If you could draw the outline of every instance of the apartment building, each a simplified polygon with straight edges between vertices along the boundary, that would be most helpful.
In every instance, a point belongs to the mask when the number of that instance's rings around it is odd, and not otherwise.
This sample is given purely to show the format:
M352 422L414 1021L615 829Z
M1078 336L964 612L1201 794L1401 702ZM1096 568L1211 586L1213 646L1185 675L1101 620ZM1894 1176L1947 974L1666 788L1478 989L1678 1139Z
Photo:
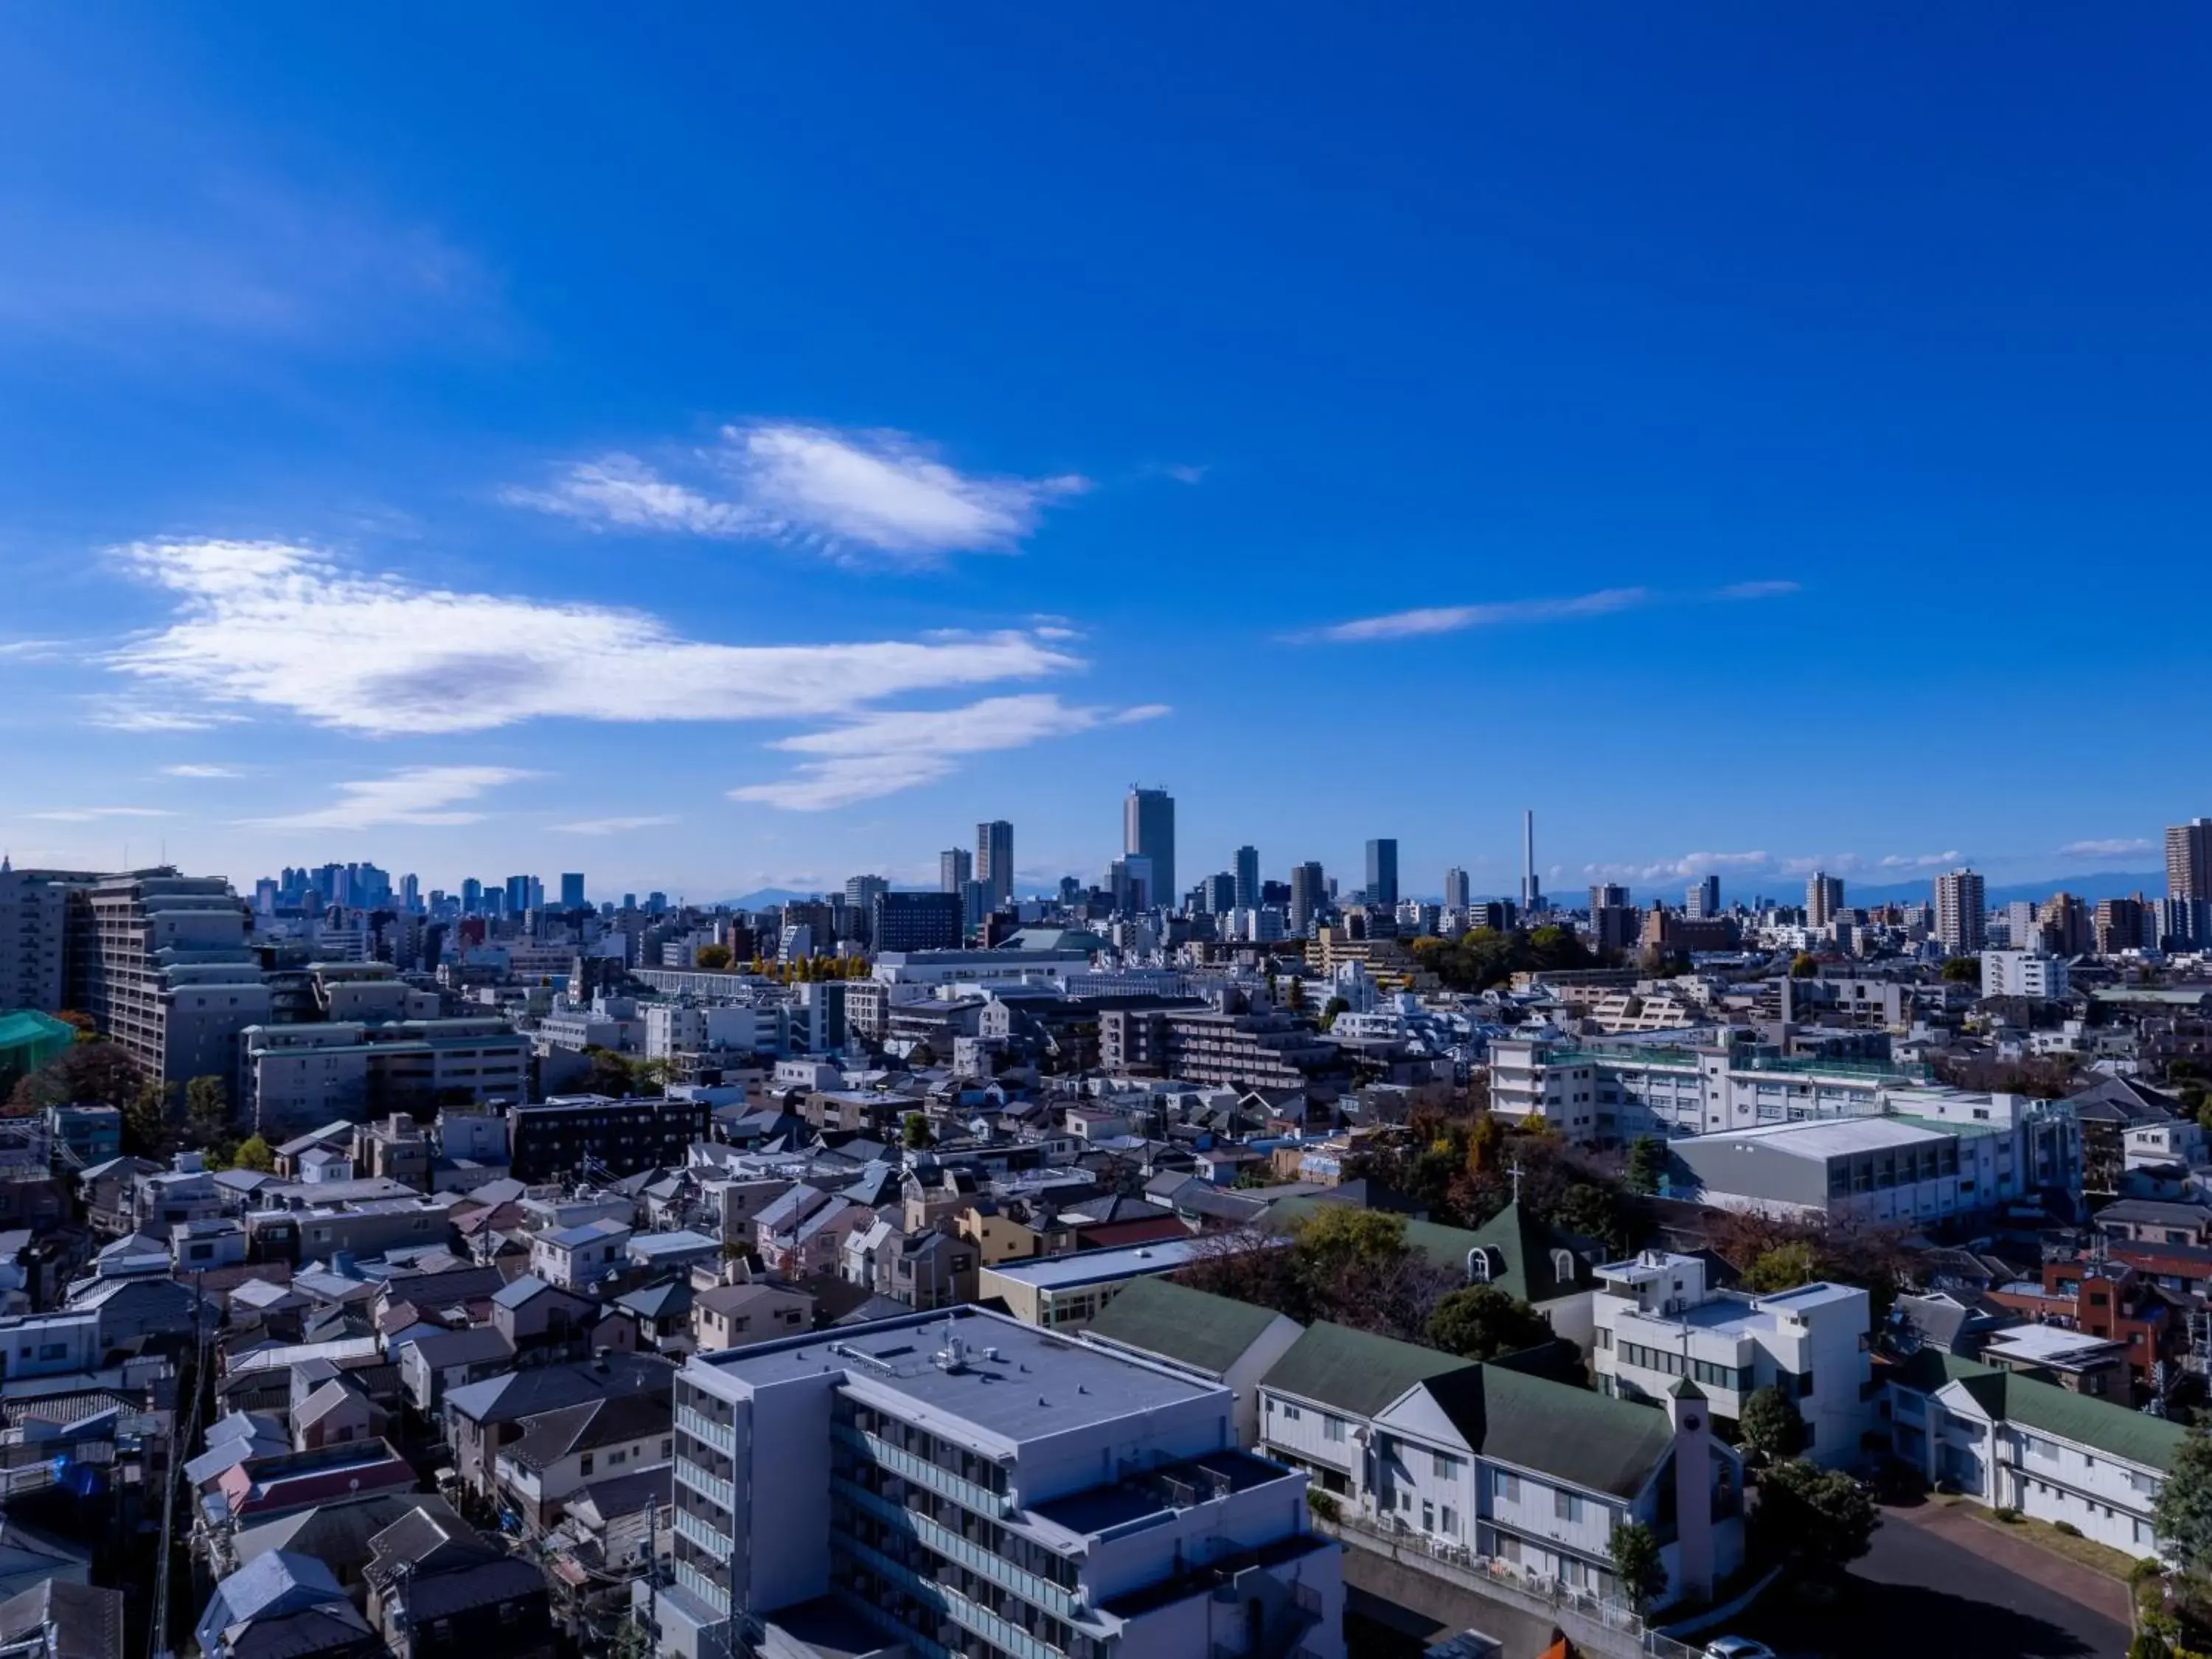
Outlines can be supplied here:
M1351 1066L1341 1047L1318 1035L1302 1018L1286 1012L1228 1012L1200 1005L1184 1007L1103 1009L1099 1015L1100 1064L1113 1073L1170 1076L1206 1086L1303 1089L1332 1094L1349 1084Z
M1868 1419L1869 1297L1861 1288L1820 1282L1759 1297L1709 1288L1702 1258L1650 1249L1634 1258L1598 1267L1591 1364L1599 1392L1625 1401L1659 1401L1685 1380L1701 1391L1715 1418L1740 1419L1744 1400L1759 1388L1778 1386L1795 1401L1807 1427L1806 1456L1832 1464L1856 1457Z
M1547 1584L1617 1598L1609 1547L1613 1529L1631 1519L1650 1526L1660 1540L1670 1583L1659 1603L1708 1592L1743 1559L1742 1473L1738 1454L1714 1437L1702 1395L1683 1382L1656 1409L1495 1364L1474 1364L1441 1352L1322 1322L1310 1328L1260 1380L1260 1455L1310 1471L1351 1525L1401 1537L1436 1554Z
M100 1030L121 1045L148 1079L168 1085L207 1074L220 1077L236 1099L240 1085L238 1034L270 1018L270 997L257 956L246 945L248 918L243 904L221 878L185 878L169 866L124 873L70 887L65 952L68 1004L92 1017Z
M2185 1432L2177 1423L2016 1372L2000 1370L1924 1346L1887 1374L1892 1450L1926 1476L1989 1508L2014 1510L2053 1523L2063 1522L2090 1539L2141 1559L2159 1553L2152 1509Z
M663 1649L684 1659L708 1659L738 1639L757 1651L866 1651L899 1644L925 1659L964 1653L1055 1659L1338 1659L1342 1654L1340 1547L1309 1529L1305 1477L1237 1447L1229 1389L1128 1356L1083 1347L979 1309L891 1320L691 1359L677 1379L674 1583L657 1594Z
M66 1006L65 945L68 926L68 894L72 888L89 885L100 878L91 872L15 868L4 855L0 855L0 1011L30 1009L51 1014Z
M1991 950L1982 952L1982 988L1984 997L2011 997L2047 1001L2064 999L2069 990L2069 971L2065 959L2044 951L2026 949Z
M615 1098L595 1095L553 1096L543 1102L516 1104L508 1115L509 1152L513 1177L529 1183L586 1172L616 1179L653 1168L683 1167L692 1141L705 1139L712 1109L708 1103L674 1097Z
M245 1117L271 1139L311 1125L401 1112L428 1118L441 1106L520 1101L528 1093L532 1043L502 1018L486 1017L376 1021L334 1020L306 1024L249 1024L239 1033L241 1108Z

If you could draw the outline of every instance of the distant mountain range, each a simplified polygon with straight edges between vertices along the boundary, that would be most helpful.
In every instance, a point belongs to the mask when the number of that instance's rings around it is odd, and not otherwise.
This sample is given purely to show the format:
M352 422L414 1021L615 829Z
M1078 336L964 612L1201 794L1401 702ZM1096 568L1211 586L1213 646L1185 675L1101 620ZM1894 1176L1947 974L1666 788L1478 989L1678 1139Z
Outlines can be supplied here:
M2166 873L2158 872L2094 872L1985 886L1985 902L1995 908L2019 900L2038 902L2064 890L2092 904L2105 898L2165 896ZM1872 908L1887 904L1933 902L1935 872L1927 876L1902 883L1863 884L1846 876L1845 903L1854 908ZM1777 877L1747 878L1723 876L1723 902L1729 904L1759 895L1786 903L1804 902L1802 879ZM1634 889L1632 896L1638 903L1662 901L1672 906L1680 906L1688 881L1666 886Z

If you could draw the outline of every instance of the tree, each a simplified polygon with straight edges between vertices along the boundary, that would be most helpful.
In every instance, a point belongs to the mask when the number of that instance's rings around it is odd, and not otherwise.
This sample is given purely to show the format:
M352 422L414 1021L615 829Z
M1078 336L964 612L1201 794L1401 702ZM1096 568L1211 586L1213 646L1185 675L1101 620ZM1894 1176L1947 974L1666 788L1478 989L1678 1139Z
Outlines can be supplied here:
M1306 998L1303 977L1293 975L1289 981L1285 1006L1290 1012L1303 1012L1306 1006Z
M1945 982L1981 985L1983 977L1980 961L1977 957L1961 956L1945 960L1941 971L1941 977Z
M258 1133L248 1137L237 1146L231 1158L232 1168L261 1173L273 1173L276 1167L273 1151L262 1135Z
M2153 1509L2155 1534L2165 1546L2166 1557L2193 1578L2212 1574L2212 1433L2202 1420L2190 1429L2172 1459Z
M626 1057L617 1052L599 1045L587 1045L582 1051L592 1068L588 1084L588 1092L625 1098L632 1093L635 1079L631 1064Z
M1619 1589L1639 1615L1666 1591L1670 1577L1656 1534L1641 1522L1629 1521L1616 1526L1609 1535L1608 1550Z
M123 1139L125 1149L139 1156L157 1159L166 1158L174 1141L169 1111L170 1094L157 1080L146 1079L123 1108Z
M1745 1400L1739 1421L1740 1437L1746 1447L1770 1460L1793 1456L1802 1446L1804 1424L1796 1403L1778 1386L1771 1385L1756 1389Z
M935 1145L935 1137L926 1115L919 1111L906 1114L903 1122L902 1141L906 1148L912 1150L924 1150Z
M1565 1231L1599 1243L1613 1257L1625 1253L1632 1242L1632 1227L1624 1203L1613 1189L1589 1182L1577 1182L1567 1187L1560 1202L1547 1218Z
M1349 1003L1344 997L1333 995L1324 1004L1319 1022L1320 1029L1325 1031L1332 1030L1339 1016L1351 1010Z
M8 1102L11 1111L36 1111L57 1104L88 1103L127 1107L140 1086L140 1075L134 1061L120 1045L105 1038L83 1039L81 1029L78 1040L45 1068L18 1079Z
M700 946L695 952L695 965L700 969L710 971L724 971L731 968L734 955L727 945L718 943L711 943Z
M185 1088L185 1129L194 1145L202 1148L216 1148L228 1136L230 1126L229 1103L222 1079L212 1074L191 1078Z
M907 1055L908 1066L913 1069L924 1069L933 1066L939 1062L933 1048L926 1040L915 1044Z
M1449 1293L1438 1301L1426 1324L1425 1334L1430 1345L1470 1360L1486 1361L1548 1343L1555 1337L1551 1326L1531 1306L1496 1285L1474 1285Z
M1804 1459L1793 1459L1775 1464L1762 1478L1754 1522L1768 1547L1778 1554L1793 1555L1818 1571L1832 1572L1867 1553L1878 1518L1872 1502L1850 1476L1839 1470L1825 1469Z
M1819 1276L1820 1262L1813 1244L1801 1240L1780 1243L1763 1252L1753 1262L1742 1279L1743 1288L1755 1293L1771 1293L1793 1289L1810 1282Z
M1811 979L1818 976L1819 965L1815 958L1808 952L1800 951L1794 956L1790 970L1790 977L1796 979Z
M1668 1156L1664 1141L1657 1136L1644 1135L1635 1139L1627 1151L1626 1182L1630 1191L1641 1194L1650 1195L1658 1192L1668 1168Z

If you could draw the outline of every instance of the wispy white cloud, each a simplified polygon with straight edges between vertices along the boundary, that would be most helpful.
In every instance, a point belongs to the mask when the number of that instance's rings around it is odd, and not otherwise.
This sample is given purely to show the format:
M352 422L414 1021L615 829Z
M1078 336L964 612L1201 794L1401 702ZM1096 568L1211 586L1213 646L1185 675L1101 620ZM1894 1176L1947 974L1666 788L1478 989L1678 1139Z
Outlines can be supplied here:
M320 726L369 733L447 733L482 731L547 716L605 721L799 720L848 716L896 696L1050 676L1084 665L1062 646L1029 631L823 645L733 646L684 639L654 617L631 611L422 586L394 574L360 574L319 550L284 543L170 540L138 543L120 550L129 570L173 596L175 620L111 654L112 667L171 693L161 701L127 699L107 712L108 722L141 730L189 729L252 708L290 714ZM178 691L200 700L180 706Z
M1754 599L1790 595L1802 591L1802 584L1792 580L1766 580L1746 581L1725 586L1715 591L1713 598L1723 600Z
M1892 870L1917 870L1956 867L1964 855L1957 848L1941 852L1914 855L1892 854L1882 857L1879 861L1879 867Z
M209 708L185 708L132 693L97 695L86 700L87 718L89 724L111 730L137 732L176 732L207 731L240 721L243 716Z
M160 768L162 775L180 779L198 780L223 780L241 778L246 775L243 770L231 766L207 763L183 763Z
M805 757L789 778L732 789L730 798L792 811L815 811L836 809L937 781L953 772L961 756L1020 748L1047 738L1158 718L1170 712L1164 705L1148 704L1119 710L1066 705L1049 693L988 698L960 708L936 711L891 711L870 714L838 726L781 739L773 747Z
M118 818L160 818L177 816L174 812L163 809L122 805L100 806L48 810L25 814L27 817L46 821L76 823Z
M1160 470L1163 475L1172 480L1189 485L1195 485L1202 482L1210 470L1208 466L1202 465L1172 464L1163 466Z
M40 662L51 660L63 654L68 642L50 639L27 638L0 641L0 659Z
M927 562L957 551L1009 551L1036 530L1047 506L1092 487L1077 474L1038 478L963 473L910 434L889 431L853 431L792 421L763 421L724 428L717 444L692 459L693 483L672 480L635 456L618 453L569 466L546 489L512 489L502 493L508 503L567 516L596 526L792 542L842 556L873 555Z
M1418 608L1361 617L1287 635L1294 643L1359 643L1440 635L1480 629L1522 626L1599 617L1661 604L1756 599L1795 592L1799 586L1793 580L1741 582L1703 595L1681 595L1642 586L1609 588L1570 597Z
M581 820L550 826L555 832L592 836L603 836L673 824L681 820L676 815L641 815Z
M2106 857L2125 856L2148 853L2157 849L2158 843L2144 837L2081 840L2068 843L2058 850L2060 855L2069 857Z
M1781 874L1804 876L1816 872L1833 875L1848 875L1860 869L1865 862L1857 854L1838 853L1824 855L1806 855L1787 858L1779 862L1778 868Z
M1775 863L1770 854L1762 850L1733 852L1695 852L1675 858L1641 863L1586 865L1585 874L1605 879L1648 881L1672 878L1690 878L1706 874L1738 871L1765 871Z
M475 801L491 789L534 775L529 771L503 767L424 766L401 769L376 779L340 783L338 799L325 805L293 814L243 821L260 829L350 830L391 824L435 827L461 825L481 821L485 813L458 804Z
M1480 628L1521 625L1608 614L1650 604L1653 594L1643 586L1602 590L1571 598L1419 608L1354 619L1293 636L1305 641L1360 642L1449 633Z

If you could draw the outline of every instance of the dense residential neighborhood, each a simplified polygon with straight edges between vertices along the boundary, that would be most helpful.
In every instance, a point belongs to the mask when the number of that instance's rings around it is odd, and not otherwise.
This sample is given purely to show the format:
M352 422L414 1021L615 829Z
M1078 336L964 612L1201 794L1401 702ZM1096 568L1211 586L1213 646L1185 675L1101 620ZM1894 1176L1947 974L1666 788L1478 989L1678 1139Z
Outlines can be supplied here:
M1449 906L1395 896L1392 844L1372 844L1365 887L1249 879L1154 899L1173 803L1151 791L1108 881L995 901L988 873L1013 832L987 823L936 936L882 951L885 884L756 907L546 898L533 877L436 891L364 866L287 869L247 897L173 870L0 872L0 954L46 963L5 1021L7 1529L123 1641L194 1639L210 1659L299 1654L927 1651L1327 1659L1384 1606L1495 1640L1660 1654L1789 1599L1868 1547L1878 1498L1972 1510L2173 1575L2173 1620L2187 1617L2195 1542L2163 1532L2161 1496L2211 1411L2212 1161L2194 1054L2212 1030L2211 895L2192 887L2203 822L2175 830L2174 893L2100 950L2059 955L2067 900L1986 914L1944 875L1935 902L1855 911L1832 876L1796 903L1688 896L1726 949L1673 951L1663 902L1617 924L1626 896Z

